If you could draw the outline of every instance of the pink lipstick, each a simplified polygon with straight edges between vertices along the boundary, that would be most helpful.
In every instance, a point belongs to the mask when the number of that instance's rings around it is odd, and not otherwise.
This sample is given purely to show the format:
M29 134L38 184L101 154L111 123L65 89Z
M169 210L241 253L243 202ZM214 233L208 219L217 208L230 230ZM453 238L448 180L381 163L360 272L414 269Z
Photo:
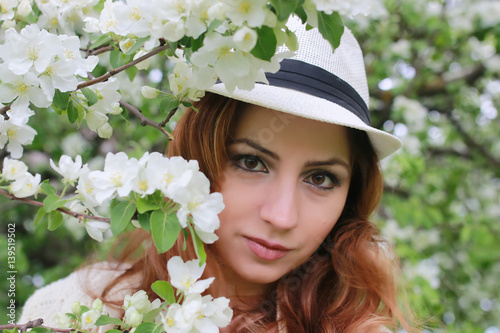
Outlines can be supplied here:
M258 258L266 260L276 260L281 258L285 256L285 255L291 250L287 248L278 244L268 242L261 239L255 238L251 238L245 237L245 239L250 248Z

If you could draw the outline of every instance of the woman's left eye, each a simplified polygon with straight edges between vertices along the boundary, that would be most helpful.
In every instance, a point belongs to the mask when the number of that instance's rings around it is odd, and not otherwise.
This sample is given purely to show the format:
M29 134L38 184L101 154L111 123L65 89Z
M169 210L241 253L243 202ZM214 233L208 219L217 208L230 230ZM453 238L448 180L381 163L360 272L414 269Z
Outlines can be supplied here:
M305 178L305 182L314 186L322 190L330 190L339 185L338 179L333 175L327 172L316 172L312 174Z

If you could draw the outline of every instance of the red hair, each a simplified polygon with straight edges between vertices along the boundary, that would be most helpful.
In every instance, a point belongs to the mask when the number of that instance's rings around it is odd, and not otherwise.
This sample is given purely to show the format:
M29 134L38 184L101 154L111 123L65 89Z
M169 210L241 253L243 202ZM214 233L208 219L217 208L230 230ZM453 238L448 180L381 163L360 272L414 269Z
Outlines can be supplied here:
M383 183L377 157L365 132L348 129L353 169L350 188L345 207L336 225L315 253L304 263L273 284L266 296L246 302L243 307L234 309L234 315L230 327L230 332L277 332L279 324L287 328L288 332L312 332L316 333L343 332L381 332L383 327L396 328L399 324L408 331L412 331L397 303L397 284L395 278L396 263L389 252L389 247L381 238L378 228L368 220L378 204L382 193ZM242 102L208 93L197 105L199 112L188 109L175 128L173 140L168 147L168 155L198 160L201 169L211 182L213 190L218 188L227 159L226 148ZM150 286L155 280L168 280L166 264L170 256L179 255L185 260L196 257L191 243L186 251L182 251L182 244L179 240L168 253L160 254L151 244L142 257L134 262L129 270L110 283L104 292L103 297L119 282L137 273L141 273L141 284L136 288L146 290L151 298L155 298ZM216 254L207 246L208 257L205 275L217 277L208 292L215 296L221 296L216 288L225 282L217 266ZM150 240L150 235L138 229L130 239L134 239L135 244L129 244L121 252L119 261L128 261L143 241Z

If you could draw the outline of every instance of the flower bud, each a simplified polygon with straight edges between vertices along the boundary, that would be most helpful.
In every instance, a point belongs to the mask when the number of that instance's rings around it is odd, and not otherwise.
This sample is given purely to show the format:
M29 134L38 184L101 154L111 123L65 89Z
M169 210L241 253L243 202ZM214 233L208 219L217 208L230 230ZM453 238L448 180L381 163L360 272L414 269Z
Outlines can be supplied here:
M17 15L21 17L26 17L32 13L32 8L29 0L22 0L18 6L17 9Z
M102 312L103 310L103 303L98 297L97 300L96 298L92 304L92 309L97 310L95 311Z
M160 91L159 90L149 86L144 86L142 87L141 88L141 92L144 97L150 99L158 97Z
M143 315L138 312L134 307L129 307L126 311L124 317L124 324L128 326L136 327L140 325L142 323Z
M81 312L81 306L80 302L76 301L75 301L72 306L72 310L73 314L77 315L78 316Z
M107 139L110 138L113 132L113 130L110 124L108 123L106 123L103 125L97 130L99 137Z

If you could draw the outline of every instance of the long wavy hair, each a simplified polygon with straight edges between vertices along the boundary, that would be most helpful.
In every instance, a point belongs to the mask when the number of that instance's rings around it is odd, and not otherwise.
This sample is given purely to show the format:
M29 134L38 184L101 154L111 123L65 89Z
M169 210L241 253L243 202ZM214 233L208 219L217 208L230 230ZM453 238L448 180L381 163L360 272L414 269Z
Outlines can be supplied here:
M379 203L383 188L383 181L376 154L365 132L348 128L348 136L351 153L352 177L346 204L338 221L326 239L308 260L273 284L266 295L248 301L234 310L234 316L229 328L229 332L278 332L281 327L286 327L287 332L331 333L336 332L382 332L384 328L404 327L408 332L413 331L397 301L398 290L396 278L397 264L388 246L380 236L379 229L368 219ZM222 179L223 170L227 162L226 146L231 140L231 130L238 118L238 111L244 103L214 94L209 93L196 105L200 112L188 109L174 129L174 139L168 147L168 155L198 160L201 169L211 182L212 190L217 190ZM196 256L191 243L182 251L183 241L179 240L169 252L158 254L147 232L136 230L133 235L124 235L118 242L120 249L114 259L123 262L131 262L130 268L108 285L101 296L106 298L112 288L123 281L140 274L139 284L135 288L146 290L152 299L157 298L150 285L157 280L169 280L166 264L170 256L179 255L185 260L192 259ZM219 297L225 280L218 267L217 255L210 246L206 246L208 257L205 276L215 276L216 280L207 292ZM146 248L138 257L134 255L144 243ZM115 305L121 300L114 300Z

